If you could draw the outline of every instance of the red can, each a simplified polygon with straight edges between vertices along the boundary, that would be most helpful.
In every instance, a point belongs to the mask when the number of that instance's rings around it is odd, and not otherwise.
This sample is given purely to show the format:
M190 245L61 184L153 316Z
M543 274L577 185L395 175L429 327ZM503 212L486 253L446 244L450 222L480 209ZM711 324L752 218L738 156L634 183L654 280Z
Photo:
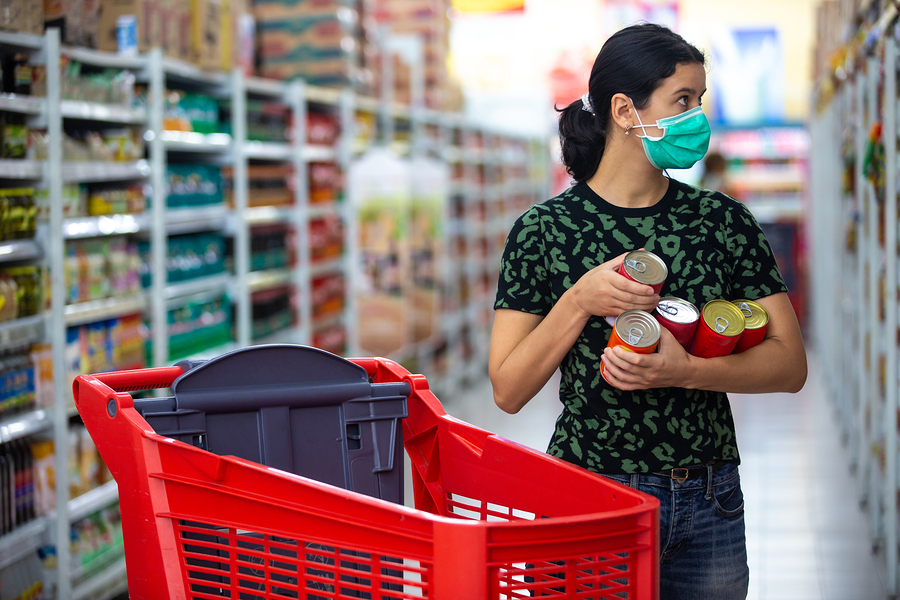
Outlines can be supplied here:
M621 347L628 351L640 354L650 354L654 352L658 345L660 334L660 325L649 313L639 310L629 310L619 314L610 336L607 347L612 348ZM602 376L606 379L605 364L601 362L600 368Z
M665 297L660 299L657 307L653 313L660 325L669 330L683 347L688 350L694 338L700 317L700 312L691 302L675 297Z
M656 294L660 293L668 274L667 266L657 255L645 250L637 250L627 254L619 270L620 274L635 282L651 286Z
M745 327L745 319L738 307L728 301L719 299L711 301L705 305L701 312L701 318L689 351L692 355L704 358L709 358L728 355L733 351Z
M738 353L742 352L761 343L765 338L769 317L767 311L757 303L749 300L734 300L732 302L741 312L745 318L745 328L733 352Z

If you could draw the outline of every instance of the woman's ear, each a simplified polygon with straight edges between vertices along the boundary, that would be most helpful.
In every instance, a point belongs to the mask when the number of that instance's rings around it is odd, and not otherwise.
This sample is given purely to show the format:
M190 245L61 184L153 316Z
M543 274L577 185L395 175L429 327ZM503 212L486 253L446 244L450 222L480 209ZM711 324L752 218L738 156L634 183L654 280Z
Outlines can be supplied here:
M631 102L625 94L617 93L611 98L611 113L610 111L611 120L619 130L625 133L629 132L637 123L634 113L634 110Z

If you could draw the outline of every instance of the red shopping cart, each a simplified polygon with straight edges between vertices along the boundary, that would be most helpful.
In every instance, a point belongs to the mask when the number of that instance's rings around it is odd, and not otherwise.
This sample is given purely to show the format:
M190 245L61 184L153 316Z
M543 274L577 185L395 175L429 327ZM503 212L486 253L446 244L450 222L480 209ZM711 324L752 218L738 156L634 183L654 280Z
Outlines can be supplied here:
M234 456L223 456L155 432L137 410L131 391L170 387L185 371L179 366L77 377L73 388L81 417L118 484L130 595L133 599L276 599L335 600L349 598L391 599L486 600L549 597L569 599L658 599L659 512L656 499L448 416L422 376L413 375L392 360L370 358L352 360L373 384L408 383L408 416L402 419L403 442L411 465L415 509Z

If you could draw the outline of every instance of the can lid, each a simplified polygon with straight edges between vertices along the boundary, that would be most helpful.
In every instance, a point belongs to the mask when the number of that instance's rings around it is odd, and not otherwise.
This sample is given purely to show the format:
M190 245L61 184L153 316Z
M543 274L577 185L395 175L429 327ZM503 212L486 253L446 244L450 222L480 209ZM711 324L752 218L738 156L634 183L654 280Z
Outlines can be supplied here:
M668 274L668 269L663 260L651 252L644 250L638 250L628 253L623 262L623 266L630 278L639 283L647 285L655 285L664 282Z
M618 316L615 326L616 333L622 341L636 348L646 348L654 345L659 341L660 333L660 325L653 316L646 312L639 310L628 310Z
M713 300L706 304L702 310L702 317L707 326L713 331L726 337L734 337L739 335L745 330L745 321L743 313L733 304L725 300Z
M668 321L680 324L688 324L696 322L699 318L700 312L694 305L686 300L670 296L661 298L656 309L657 313Z
M745 318L745 328L750 330L761 329L767 325L769 318L767 311L757 303L749 300L739 299L731 302L741 311Z

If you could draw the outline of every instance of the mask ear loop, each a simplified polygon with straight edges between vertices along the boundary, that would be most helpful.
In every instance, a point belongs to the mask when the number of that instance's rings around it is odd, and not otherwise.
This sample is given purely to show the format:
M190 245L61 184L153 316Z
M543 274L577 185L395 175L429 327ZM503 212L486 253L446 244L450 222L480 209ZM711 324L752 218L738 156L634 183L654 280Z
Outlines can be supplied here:
M663 127L664 134L661 136L653 136L646 134L646 129L650 126L645 126L642 121L634 103L632 99L628 97L629 100L632 104L635 114L637 117L639 122L639 126L633 126L633 128L638 129L644 130L644 135L637 135L637 137L643 139L645 138L651 141L658 141L665 137L665 130Z

